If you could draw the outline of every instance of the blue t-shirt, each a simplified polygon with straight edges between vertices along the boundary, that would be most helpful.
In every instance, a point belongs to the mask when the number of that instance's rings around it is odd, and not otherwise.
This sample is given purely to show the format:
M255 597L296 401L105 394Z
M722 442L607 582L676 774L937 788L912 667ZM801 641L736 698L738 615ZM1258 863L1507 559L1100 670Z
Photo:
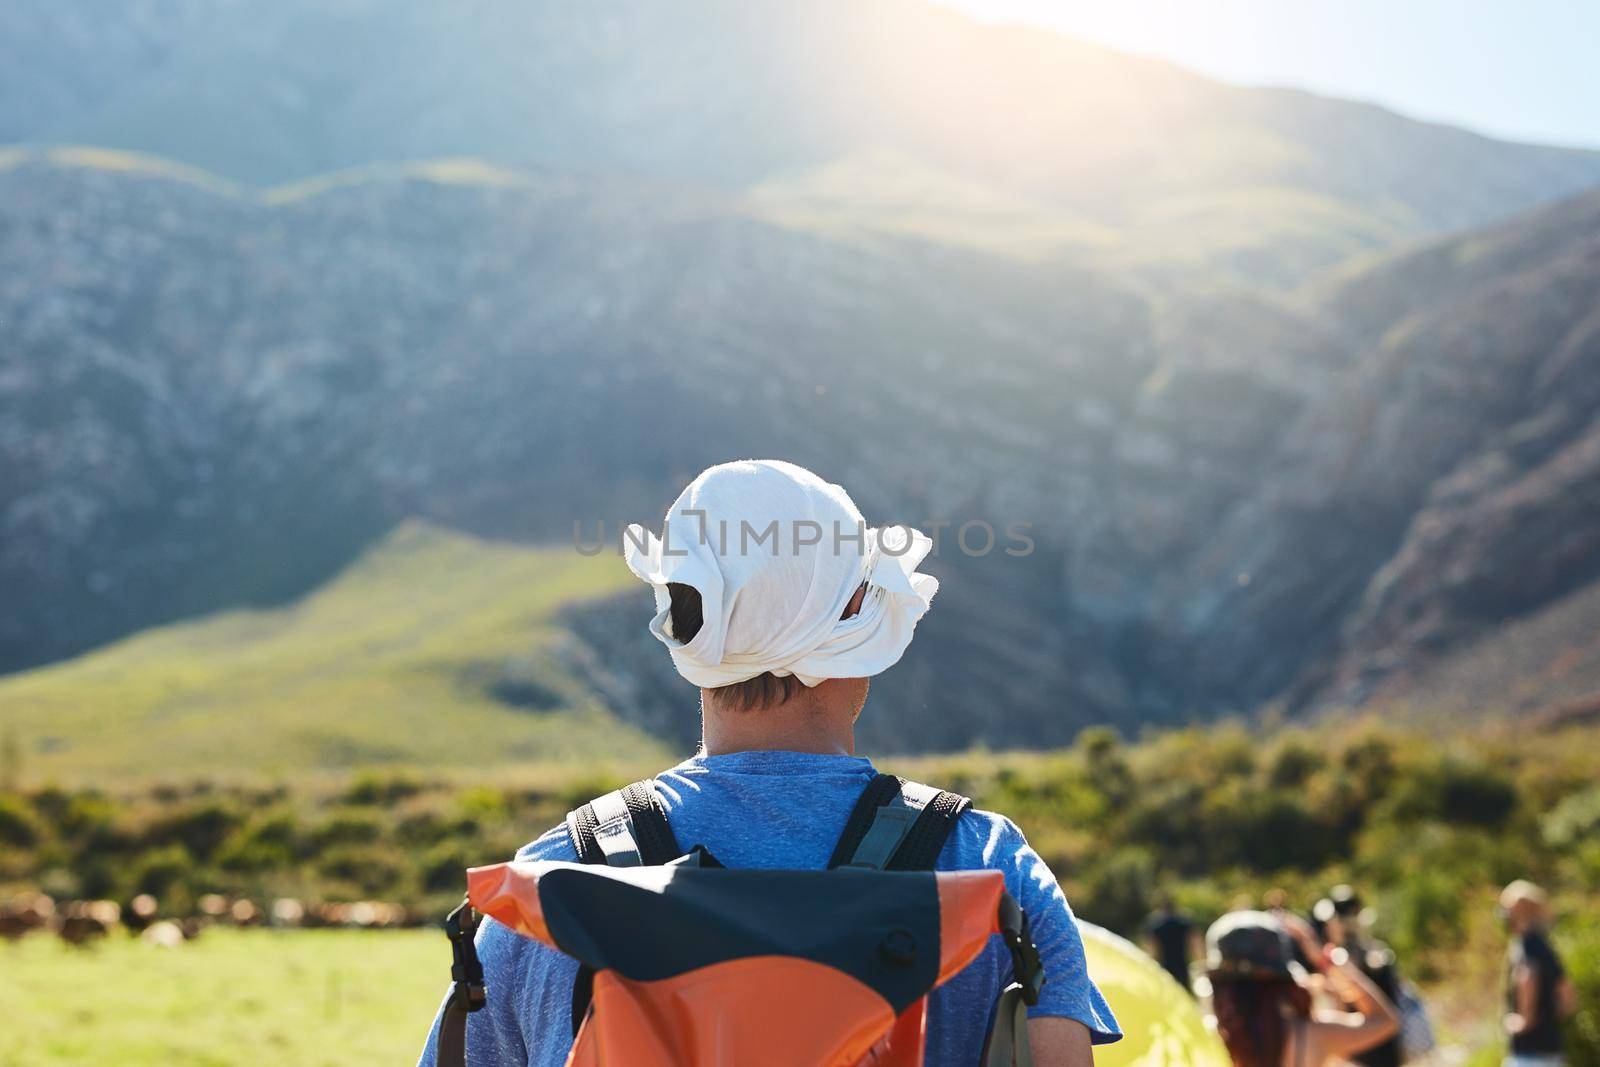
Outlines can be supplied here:
M823 869L827 864L857 799L876 771L864 758L780 751L752 751L691 758L656 778L675 838L685 848L702 844L727 867L747 869ZM1027 913L1047 976L1040 1001L1028 1014L1073 1018L1087 1026L1095 1043L1111 1042L1122 1036L1111 1011L1086 972L1082 942L1074 917L1052 873L1011 821L993 813L970 809L958 822L939 855L938 870L989 869L1004 871L1007 889ZM578 965L571 958L486 919L476 939L489 993L487 1006L468 1017L467 1046L470 1067L561 1067L571 1048L571 992ZM994 1001L1011 977L1010 955L997 935L975 961L930 995L925 1062L930 1065L978 1064ZM518 860L576 860L564 826L552 830L517 852ZM432 1067L438 1028L437 1017L418 1067Z

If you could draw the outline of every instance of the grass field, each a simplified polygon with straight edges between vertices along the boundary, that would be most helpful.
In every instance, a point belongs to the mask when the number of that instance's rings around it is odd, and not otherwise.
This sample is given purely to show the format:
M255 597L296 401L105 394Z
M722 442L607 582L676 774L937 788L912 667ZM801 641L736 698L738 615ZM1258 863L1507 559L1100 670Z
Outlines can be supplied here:
M73 949L54 937L37 935L0 947L0 1001L8 1005L7 1025L0 1029L0 1067L61 1067L102 1064L132 1067L353 1067L414 1063L447 982L449 950L439 931L238 930L220 927L177 949L154 948L124 935L88 949ZM1089 962L1125 1024L1134 1027L1126 1044L1099 1058L1118 1064L1150 1052L1149 1012L1130 1000L1141 984L1119 971L1124 965L1093 944ZM1449 1063L1498 1064L1502 1047L1488 1018L1462 1029L1460 1018L1437 1018Z
M79 1067L90 1064L142 1067L349 1067L414 1063L448 980L449 946L439 931L288 931L215 929L178 948L162 949L122 936L88 949L73 949L56 938L38 935L0 946L0 1002L8 1006L0 1034L0 1067Z
M483 739L495 739L492 763L558 763L606 752L617 759L653 762L661 747L611 716L563 660L559 646L572 639L555 618L561 606L637 585L614 553L585 557L570 549L540 550L487 542L409 522L335 579L303 600L280 609L232 612L152 630L69 661L0 679L0 725L31 779L182 778L220 773L291 773L313 768L411 764L442 770L483 762Z

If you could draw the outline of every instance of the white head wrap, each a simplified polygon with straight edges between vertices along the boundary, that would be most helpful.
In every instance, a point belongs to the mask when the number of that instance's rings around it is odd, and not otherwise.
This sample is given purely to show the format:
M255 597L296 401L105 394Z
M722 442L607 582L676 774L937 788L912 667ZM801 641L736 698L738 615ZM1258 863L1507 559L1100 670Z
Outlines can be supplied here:
M924 534L906 527L869 528L845 491L801 467L781 461L752 460L717 465L697 476L668 510L661 538L633 524L624 536L626 562L633 573L653 586L657 610L649 629L668 648L679 673L696 686L712 688L748 680L764 673L793 675L809 687L829 678L871 677L899 660L938 587L937 578L914 571L933 546ZM704 624L693 640L681 645L671 633L669 581L691 586L701 594ZM863 581L868 588L859 612L847 620L840 617Z

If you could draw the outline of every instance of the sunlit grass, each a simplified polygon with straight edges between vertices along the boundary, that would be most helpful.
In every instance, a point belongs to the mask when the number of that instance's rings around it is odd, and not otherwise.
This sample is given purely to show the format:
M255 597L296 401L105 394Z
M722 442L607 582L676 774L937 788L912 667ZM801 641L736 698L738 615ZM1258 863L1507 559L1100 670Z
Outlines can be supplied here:
M101 945L77 950L50 936L34 935L15 945L0 945L0 1002L6 1005L6 1024L0 1028L0 1067L63 1067L97 1063L125 1067L274 1067L349 1067L414 1063L448 980L449 950L443 935L433 930L385 931L290 931L215 929L177 948L157 948L120 935Z
M128 774L166 778L251 771L281 774L316 767L414 763L436 769L492 764L557 763L602 752L620 760L651 758L659 747L612 717L561 659L560 644L571 639L554 618L561 606L627 588L634 582L614 555L584 557L569 549L536 550L490 543L411 522L313 596L282 609L235 612L152 630L75 660L0 680L0 725L16 739L28 779ZM517 708L496 694L497 684L536 679L542 706Z
M46 162L54 166L111 172L120 174L169 179L203 187L213 193L230 196L242 195L242 191L227 180L198 168L150 154L95 146L67 145L48 147L20 145L0 149L0 171L36 162Z
M1007 192L926 166L893 152L879 151L848 157L811 171L763 182L747 193L745 207L768 222L833 238L887 235L1026 259L1040 258L1066 250L1106 250L1118 242L1117 231L1060 205Z
M551 183L537 179L531 174L503 167L472 157L454 157L397 165L376 165L347 168L270 188L261 195L267 204L287 204L312 198L338 189L358 186L375 181L400 178L437 184L489 188L518 188L532 190L548 187Z

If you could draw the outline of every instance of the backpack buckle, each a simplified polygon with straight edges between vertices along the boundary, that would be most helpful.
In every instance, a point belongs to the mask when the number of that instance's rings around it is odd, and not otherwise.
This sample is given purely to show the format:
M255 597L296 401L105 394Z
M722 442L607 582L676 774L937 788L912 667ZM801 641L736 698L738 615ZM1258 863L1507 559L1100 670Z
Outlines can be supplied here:
M475 948L475 936L482 918L471 906L469 900L464 899L445 919L445 932L451 943L452 955L450 1000L458 1004L467 1012L475 1012L486 1004L486 989L483 968Z
M1028 916L1007 892L1002 895L999 907L999 929L1012 957L1014 977L1025 1003L1030 1006L1037 1004L1046 977L1039 952L1032 939Z

